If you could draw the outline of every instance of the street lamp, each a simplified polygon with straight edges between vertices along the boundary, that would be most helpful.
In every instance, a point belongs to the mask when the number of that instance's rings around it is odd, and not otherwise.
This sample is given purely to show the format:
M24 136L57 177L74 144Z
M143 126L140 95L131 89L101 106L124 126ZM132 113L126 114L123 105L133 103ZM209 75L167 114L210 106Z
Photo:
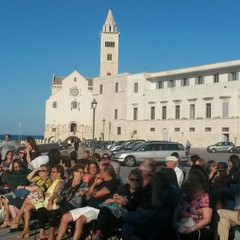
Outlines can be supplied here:
M80 125L82 126L82 142L83 140L83 131L84 125Z
M97 101L95 99L91 102L91 106L93 110L93 137L92 137L94 141L95 137L95 112L97 105Z
M17 127L19 127L18 131L19 129L18 138L20 144L21 141L21 123L23 122L19 121L19 126Z
M105 117L102 121L103 127L103 135L102 136L104 142L105 132L105 124L106 122Z

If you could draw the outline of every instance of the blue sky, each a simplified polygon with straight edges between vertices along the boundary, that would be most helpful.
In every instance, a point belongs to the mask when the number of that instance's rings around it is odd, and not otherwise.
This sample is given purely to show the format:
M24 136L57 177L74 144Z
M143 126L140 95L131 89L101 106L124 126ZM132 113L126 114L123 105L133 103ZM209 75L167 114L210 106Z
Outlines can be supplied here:
M100 43L99 34L105 21L109 7L111 8L120 33L119 72L155 72L166 70L240 59L240 16L239 12L240 6L240 0L103 0L0 0L0 89L1 101L0 134L10 133L17 134L20 120L22 133L32 135L43 134L45 117L45 101L49 97L52 75L66 76L76 68L84 77L97 77L99 73L99 49Z

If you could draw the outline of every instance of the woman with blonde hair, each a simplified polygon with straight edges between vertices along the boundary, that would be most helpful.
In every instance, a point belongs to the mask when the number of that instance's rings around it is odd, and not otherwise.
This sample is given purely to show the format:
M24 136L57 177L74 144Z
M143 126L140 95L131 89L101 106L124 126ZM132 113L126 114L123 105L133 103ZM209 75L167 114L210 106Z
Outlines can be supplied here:
M41 167L32 171L27 177L27 179L32 183L28 186L18 186L18 189L24 189L30 192L26 197L17 216L10 224L12 229L17 229L20 221L23 216L24 216L24 228L21 234L16 237L19 238L24 238L29 237L29 225L31 210L35 209L39 206L37 205L43 203L44 199L44 194L51 185L52 181L49 175L50 171L50 167L47 165L41 165ZM11 204L9 207L11 208Z

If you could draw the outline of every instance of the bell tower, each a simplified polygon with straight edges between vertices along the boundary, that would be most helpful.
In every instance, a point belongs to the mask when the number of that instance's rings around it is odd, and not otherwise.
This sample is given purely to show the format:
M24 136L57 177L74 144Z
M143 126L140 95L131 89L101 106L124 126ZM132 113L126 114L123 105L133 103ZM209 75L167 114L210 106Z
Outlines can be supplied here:
M121 33L117 32L117 26L114 19L111 9L109 9L107 17L102 30L100 33L100 77L114 75L118 74L118 61L119 41L119 36L120 34Z

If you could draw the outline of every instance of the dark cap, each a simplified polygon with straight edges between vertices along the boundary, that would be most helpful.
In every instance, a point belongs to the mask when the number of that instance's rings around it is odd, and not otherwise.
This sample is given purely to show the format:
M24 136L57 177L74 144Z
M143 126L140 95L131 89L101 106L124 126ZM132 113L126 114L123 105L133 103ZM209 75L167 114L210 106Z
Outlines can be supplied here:
M225 162L219 162L217 165L217 170L220 171L224 171L228 169L228 164Z

